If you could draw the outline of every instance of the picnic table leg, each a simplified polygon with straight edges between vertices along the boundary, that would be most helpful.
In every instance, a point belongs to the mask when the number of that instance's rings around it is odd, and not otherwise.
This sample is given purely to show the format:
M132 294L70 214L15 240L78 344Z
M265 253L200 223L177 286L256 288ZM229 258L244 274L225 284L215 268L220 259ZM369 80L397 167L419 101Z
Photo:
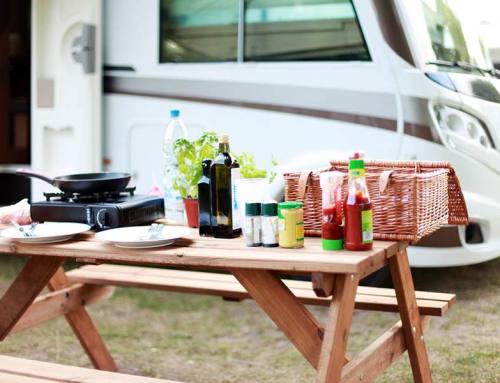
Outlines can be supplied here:
M402 323L406 346L408 350L414 381L418 383L428 383L432 382L431 371L426 348L424 341L422 324L416 300L414 286L407 254L406 248L397 251L399 252L389 259L389 264L398 304Z
M0 340L4 340L15 325L40 293L45 287L50 279L62 264L64 260L58 257L37 257L29 258L21 271L0 300Z
M313 367L317 368L321 345L324 331L320 324L307 308L303 305L280 279L277 275L270 271L262 270L255 270L233 269L232 273L245 288L263 310L284 333L309 362Z
M319 362L318 371L316 383L336 383L340 382L342 369L344 365L348 338L350 330L354 308L356 292L359 280L359 276L352 274L338 274L335 278L334 292L330 306Z
M117 372L117 366L93 322L84 306L65 314L65 317L82 346L96 369ZM47 284L51 291L59 290L70 286L67 276L61 266Z

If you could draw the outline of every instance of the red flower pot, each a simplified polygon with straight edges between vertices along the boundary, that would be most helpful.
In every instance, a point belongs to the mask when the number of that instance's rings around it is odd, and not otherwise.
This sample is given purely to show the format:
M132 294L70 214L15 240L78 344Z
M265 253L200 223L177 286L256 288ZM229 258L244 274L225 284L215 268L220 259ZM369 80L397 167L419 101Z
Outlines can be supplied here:
M198 201L197 199L189 198L184 198L183 201L184 206L186 213L188 226L192 228L197 228L199 225L199 218Z

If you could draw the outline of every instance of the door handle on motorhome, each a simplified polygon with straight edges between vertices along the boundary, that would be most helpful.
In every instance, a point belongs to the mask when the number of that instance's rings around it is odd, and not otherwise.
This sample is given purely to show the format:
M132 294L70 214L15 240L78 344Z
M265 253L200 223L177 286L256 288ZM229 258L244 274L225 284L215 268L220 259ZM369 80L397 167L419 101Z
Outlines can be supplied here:
M79 45L74 45L73 47L72 45L71 52L72 56L75 57L78 55L82 54L84 52L89 52L91 49L91 47Z
M75 38L72 45L71 52L74 60L79 63L83 66L83 70L85 74L94 73L95 71L95 43L96 45L95 36L95 25L89 24L82 24L82 30L81 35Z

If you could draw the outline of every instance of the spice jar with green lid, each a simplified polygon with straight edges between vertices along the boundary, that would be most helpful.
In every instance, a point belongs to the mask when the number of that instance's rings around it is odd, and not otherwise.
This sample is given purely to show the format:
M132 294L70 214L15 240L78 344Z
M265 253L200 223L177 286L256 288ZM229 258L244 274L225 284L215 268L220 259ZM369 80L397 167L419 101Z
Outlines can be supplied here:
M299 248L304 246L304 233L303 210L303 203L296 201L286 201L278 204L279 239L279 246L285 248Z
M261 202L247 202L245 206L245 224L243 232L245 240L246 245L250 247L256 247L262 245L262 239L261 216Z
M264 247L278 247L278 228L277 205L277 201L266 201L262 203L262 243Z

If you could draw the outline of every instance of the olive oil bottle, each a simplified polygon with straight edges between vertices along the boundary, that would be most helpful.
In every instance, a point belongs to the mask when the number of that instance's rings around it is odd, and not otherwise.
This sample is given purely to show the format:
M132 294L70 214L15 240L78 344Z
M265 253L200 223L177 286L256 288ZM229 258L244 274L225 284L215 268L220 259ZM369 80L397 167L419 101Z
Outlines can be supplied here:
M240 215L236 192L237 194L236 182L239 178L240 172L239 165L231 160L229 145L229 136L222 134L219 138L219 153L212 163L210 169L211 210L212 218L212 232L214 237L221 238L233 238L241 235Z
M210 187L210 170L211 160L206 159L202 161L202 170L203 174L202 177L198 183L198 194L199 216L199 234L202 236L212 236L211 217L211 210Z

